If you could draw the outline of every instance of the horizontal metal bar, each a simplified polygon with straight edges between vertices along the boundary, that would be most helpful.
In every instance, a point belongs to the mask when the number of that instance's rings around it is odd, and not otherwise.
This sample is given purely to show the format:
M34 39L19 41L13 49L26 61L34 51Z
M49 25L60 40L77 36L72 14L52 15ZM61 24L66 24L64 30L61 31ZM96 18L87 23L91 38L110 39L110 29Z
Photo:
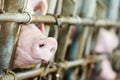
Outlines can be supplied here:
M28 13L3 13L5 14L0 14L0 21L7 21L18 22L22 23L20 22L26 23L30 21L33 22L40 22L51 23L55 23L56 21L54 17L52 16L41 16L31 15Z
M104 19L94 20L85 18L75 17L63 17L57 18L51 15L42 16L32 15L31 15L27 13L3 13L5 14L0 14L0 21L9 21L23 23L21 22L26 23L28 23L30 20L31 23L34 22L47 23L56 24L56 20L60 21L62 24L76 24L91 25L98 26L101 27L99 26L106 27L104 26L108 27L106 26L110 27L108 26L120 27L120 22L116 22L111 20Z
M30 78L41 75L44 71L44 68L42 68L40 69L34 70L26 72L21 73L17 73L16 75L17 79L21 79L19 80L24 79ZM57 71L57 68L55 67L51 69L50 68L49 73Z
M88 58L84 59L80 59L72 61L70 61L63 63L61 63L58 65L66 69L78 66L85 64L98 62L99 61L107 58L107 56L105 55L101 55L99 56L89 56Z
M46 73L51 73L57 71L58 70L58 66L66 69L79 66L83 64L87 61L87 65L89 63L94 63L107 58L107 56L105 55L102 55L98 56L91 56L85 59L81 59L73 61L62 62L58 63L59 64L54 67L49 69L49 72ZM44 72L45 68L39 68L41 69L33 70L25 72L16 73L16 78L22 80L20 79L25 79L33 77L38 76L42 74ZM5 80L15 80L14 79L11 75L5 75L3 76L2 76L2 80L4 80L3 78L5 78ZM1 80L1 76L0 78Z

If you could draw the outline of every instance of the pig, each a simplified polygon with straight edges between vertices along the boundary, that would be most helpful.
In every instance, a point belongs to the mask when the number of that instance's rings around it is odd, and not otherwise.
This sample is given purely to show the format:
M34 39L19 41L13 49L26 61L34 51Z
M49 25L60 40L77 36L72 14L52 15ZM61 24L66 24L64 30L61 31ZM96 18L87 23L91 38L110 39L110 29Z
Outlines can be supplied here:
M52 57L55 53L57 49L57 43L56 39L55 39L51 37L46 37L44 34L44 24L39 24L38 27L36 26L32 23L31 24L25 25L22 26L19 37L17 46L16 51L13 67L16 68L20 68L32 65L36 65L36 64L44 62L48 62ZM28 12L31 14L35 14L36 11L38 11L42 14L40 15L45 15L47 11L47 1L45 0L28 0L28 4L26 10Z
M115 31L112 30L114 29L108 30L107 30L103 28L101 29L100 29L97 41L95 49L96 52L100 54L112 54L115 48L117 48L118 44L118 40L119 42L117 35L116 36ZM99 78L94 79L97 80L99 80L100 77L100 80L114 80L116 78L117 74L112 68L112 67L109 60L108 59L104 59L101 64L101 70L99 74Z
M97 41L95 49L95 52L103 54L104 53L108 54L112 54L115 48L117 48L119 41L118 37L117 36L113 30L112 29L110 30L106 30L103 28L101 29L100 29Z

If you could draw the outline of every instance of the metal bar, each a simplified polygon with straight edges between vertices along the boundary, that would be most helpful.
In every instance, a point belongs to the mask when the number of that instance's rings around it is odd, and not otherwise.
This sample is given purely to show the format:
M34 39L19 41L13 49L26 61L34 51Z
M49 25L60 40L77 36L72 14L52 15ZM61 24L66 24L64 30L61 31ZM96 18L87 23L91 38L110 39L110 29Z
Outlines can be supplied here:
M74 17L62 17L60 18L59 18L61 22L61 23L66 24L79 24L88 25L92 25L100 27L101 25L101 27L106 26L111 26L120 27L120 22L115 21L108 19L102 19L94 20L86 18ZM15 13L3 13L5 14L0 14L0 21L4 21L9 22L7 21L12 22L20 22L18 23L22 22L25 23L29 22L30 18L29 19L29 15L28 15L24 13L25 14ZM36 22L47 23L56 24L56 18L55 17L50 15L45 16L41 16L33 15L31 16L32 18L31 22Z
M56 11L56 14L59 15L60 15L62 10L62 6L63 0L58 0Z
M69 47L68 55L67 56L68 60L72 60L76 59L76 57L78 53L78 45L80 41L80 40L81 37L78 36L82 34L80 34L82 29L80 28L83 28L79 25L76 25L76 27L73 38L72 40L73 40ZM80 10L82 5L83 0L75 0L75 3L73 4L76 4L73 12L74 12L73 15L75 16L80 14ZM72 30L71 33L73 33Z
M57 0L54 12L51 14L60 15L61 14L62 6L62 0ZM50 31L49 36L52 36L57 39L58 37L58 25L51 25L54 26L50 28Z
M91 56L85 59L81 59L73 61L66 62L62 62L58 63L58 65L55 67L49 69L48 73L56 72L58 69L58 67L57 66L61 67L65 69L71 68L74 67L79 66L83 64L87 61L86 65L87 64L90 63L94 63L101 60L105 59L108 57L105 55L101 55L99 56ZM21 79L25 79L30 78L41 75L44 71L44 68L40 68L42 69L33 70L25 72L16 73L16 77L18 80ZM0 79L5 80L14 80L14 77L13 79L11 75L3 75L5 76L0 76ZM5 78L7 79L2 79Z
M85 50L85 54L84 52L85 56L89 56L90 55L91 47L91 43L94 30L94 28L89 28L89 30L86 40L85 44L86 42L85 47L86 47ZM90 5L86 8L89 8L84 11L87 11L88 10L87 14L88 13L87 15L86 13L86 17L94 18L97 4L96 5L97 0L93 0L89 2L89 1L89 0L86 1L90 3L89 4ZM83 4L86 5L87 5L87 4ZM91 9L92 9L92 10L91 11Z
M77 55L79 59L81 56L81 54L86 56L89 55L89 54L90 53L85 50L85 53L83 53L85 48L85 44L87 48L86 49L88 49L89 45L90 47L88 40L89 42L90 37L93 37L91 35L93 34L89 34L91 28L87 26L87 27L84 28L82 33L83 33L80 39L79 47L78 51L78 55ZM96 0L90 0L92 1L86 0L83 1L83 7L82 5L83 9L82 7L82 12L86 18L93 18L94 14L95 16L96 4ZM87 50L89 51L91 50ZM86 7L86 5L87 5L87 6ZM91 31L91 33L92 33L92 32ZM89 36L89 37L88 38L88 36Z
M68 45L69 38L70 34L70 27L68 26L71 26L67 24L65 25L61 25L65 28L61 28L63 29L59 30L58 37L58 46L59 44L55 57L55 61L64 61L65 59L67 49ZM74 1L72 0L63 0L63 6L61 15L65 16L69 16L73 14L74 7L75 5L74 6ZM59 22L63 21L63 19L58 19L61 21Z
M105 16L109 19L111 19L115 21L118 19L119 8L119 4L120 0L109 0L108 2L109 6L108 4L108 9L107 16Z
M116 21L118 17L119 7L119 2L120 0L114 0L116 1L110 0L108 2L109 6L108 4L108 9L106 17L109 19L114 20L112 21ZM115 31L114 32L117 30L117 28L116 30L114 26L113 28L111 29Z
M0 25L1 25L0 38L0 69L5 69L10 68L10 65L12 65L12 61L13 57L14 53L13 55L15 49L14 46L15 46L17 34L19 33L19 25L17 23L13 22L2 22ZM8 13L12 13L16 12L17 13L19 9L23 9L24 3L25 0L3 0L5 1L4 6L4 10L7 14L8 11ZM1 19L3 19L2 16Z
M48 4L49 2L48 7L48 12L46 13L53 14L54 14L56 6L57 0L48 0Z
M80 58L84 55L86 57L90 55L91 47L90 49L91 45L91 44L93 32L94 29L92 27L88 27L88 26L84 28L83 27L82 37L81 35L79 46L78 53L77 57L78 56L77 58ZM83 13L86 18L93 18L95 14L96 8L97 3L96 5L97 0L90 0L92 1L88 0L84 0L83 2L83 6L82 7ZM86 72L88 72L88 67L84 66L86 67L83 67L83 71L80 79L83 80L88 79L86 80L90 80L87 78L87 74L90 74ZM79 69L80 68L76 68L76 71L78 69L79 72ZM91 69L90 67L89 70ZM94 28L94 25L93 26Z
M48 0L48 9L47 13L50 14L54 14L57 2L57 0ZM54 27L49 27L52 25L47 25L46 24L45 29L47 33L47 36L51 36L51 28L52 30L53 28ZM53 34L54 32L55 31L52 32ZM52 34L52 36L53 36L53 35Z

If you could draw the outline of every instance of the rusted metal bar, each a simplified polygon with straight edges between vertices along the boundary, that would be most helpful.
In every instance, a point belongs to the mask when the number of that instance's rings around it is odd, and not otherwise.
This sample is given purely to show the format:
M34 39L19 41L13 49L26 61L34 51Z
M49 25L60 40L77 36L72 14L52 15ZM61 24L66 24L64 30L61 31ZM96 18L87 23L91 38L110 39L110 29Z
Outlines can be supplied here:
M14 48L16 40L16 37L18 33L19 27L17 26L20 26L16 23L14 22L10 22L6 21L8 22L2 22L0 25L1 25L0 38L0 69L3 68L1 69L5 69L9 68L9 65L13 63L11 63L12 58L11 57L15 54L11 54L14 53ZM13 13L16 12L17 14L19 9L23 9L24 4L25 0L3 0L5 1L4 4L4 10L7 14L7 12L9 13Z
M73 61L64 62L60 62L54 67L49 69L48 73L56 72L58 69L57 65L58 66L61 67L65 69L71 68L74 67L79 66L85 63L87 64L90 63L94 63L101 60L105 59L108 57L105 55L101 55L99 56L91 56L85 59L81 59ZM42 69L33 70L25 72L16 73L16 77L18 80L21 79L25 79L30 78L41 75L44 71L46 69L44 68L40 68ZM13 76L11 75L3 75L5 76L0 76L0 79L3 80L14 80Z
M73 17L66 17L62 16L64 17L59 18L61 22L61 23L66 24L79 24L88 25L92 25L100 27L101 26L111 26L120 27L120 22L115 21L108 19L100 19L96 20L87 18ZM26 23L30 21L30 17L27 13L19 14L21 13L3 13L5 14L0 14L0 21L4 21L9 22L7 21L12 22L17 22L22 23L20 22ZM56 24L56 18L55 17L50 15L45 16L41 16L33 15L31 17L32 18L31 22L36 22L47 23Z

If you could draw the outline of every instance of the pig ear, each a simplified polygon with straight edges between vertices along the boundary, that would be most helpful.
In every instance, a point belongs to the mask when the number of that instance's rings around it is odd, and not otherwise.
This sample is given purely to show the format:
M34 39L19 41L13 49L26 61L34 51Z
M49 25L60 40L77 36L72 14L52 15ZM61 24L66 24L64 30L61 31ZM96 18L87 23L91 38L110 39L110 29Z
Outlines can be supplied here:
M34 10L35 12L38 11L42 13L42 15L45 15L47 12L48 7L47 2L46 0L40 0L39 4L36 6Z

